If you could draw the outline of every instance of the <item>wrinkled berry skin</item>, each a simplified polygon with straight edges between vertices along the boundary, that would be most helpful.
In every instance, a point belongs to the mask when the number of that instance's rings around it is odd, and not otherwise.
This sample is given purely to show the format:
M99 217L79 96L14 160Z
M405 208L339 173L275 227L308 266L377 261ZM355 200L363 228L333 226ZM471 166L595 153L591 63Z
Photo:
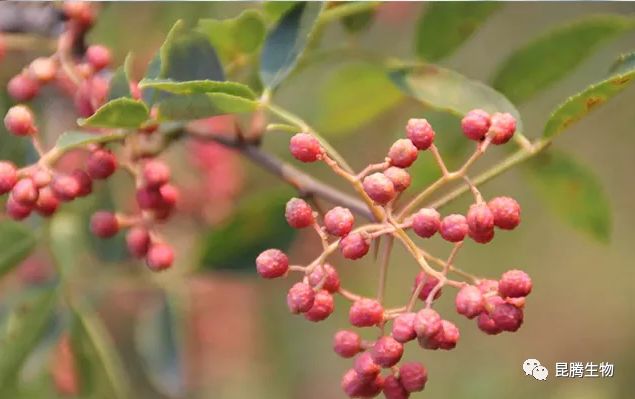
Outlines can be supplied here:
M426 150L430 147L433 142L435 137L435 133L433 129L429 123L426 119L413 119L415 118L409 120L406 126L406 132L407 136L416 147L420 150Z
M133 257L137 258L141 258L145 257L148 251L151 242L149 232L145 228L141 227L133 227L129 229L126 235L126 242L128 250Z
M99 149L92 152L88 157L86 166L88 174L94 179L105 179L111 176L115 171L117 167L117 160L113 153L105 149Z
M504 273L499 281L498 290L501 296L504 297L518 298L528 296L532 289L532 281L528 274L520 270L511 270Z
M384 383L382 375L376 374L371 377L359 375L353 368L345 373L341 382L341 386L346 395L352 398L371 398L377 396L383 388Z
M450 242L458 242L463 241L468 232L468 226L466 218L462 215L458 214L452 214L443 218L440 225L439 231L442 237L446 240Z
M441 218L439 213L435 209L431 208L422 208L413 216L412 223L412 228L415 233L419 236L424 238L428 238L432 236L439 230L441 223Z
M314 162L320 159L323 153L323 150L318 140L310 134L306 133L298 133L291 138L289 148L293 157L302 162Z
M391 165L402 168L406 168L412 165L416 160L418 155L418 151L417 147L413 144L411 140L407 139L399 139L392 145L389 151L388 156Z
M490 293L497 293L498 291L498 281L489 279L482 279L484 280L480 280L477 286L483 295Z
M399 379L393 375L390 375L385 378L384 383L383 392L386 399L409 399L409 394L402 385Z
M385 368L391 367L399 362L403 354L403 345L392 337L388 336L383 336L377 340L370 353L372 358L375 363Z
M20 74L13 77L9 82L7 86L7 90L9 94L15 101L20 102L26 102L32 100L39 92L40 87L37 81L34 80L25 74Z
M391 336L398 342L405 343L412 340L416 338L417 334L414 328L414 321L416 317L416 313L412 312L408 312L399 315L393 320Z
M439 314L434 310L429 308L425 308L417 312L413 325L416 333L419 338L429 338L433 336L438 333L442 327L442 320Z
M353 303L349 312L349 320L352 325L358 327L368 327L380 324L383 319L383 308L379 302L373 299L365 298L361 298Z
M361 376L368 377L373 377L378 374L381 370L381 366L374 362L370 352L365 352L356 357L354 364L354 368L357 373Z
M394 187L397 192L402 192L406 190L410 186L411 182L411 177L409 173L405 170L399 167L391 166L382 173L392 182Z
M478 316L477 321L477 325L480 330L489 335L497 335L503 331L497 326L495 322L490 316L487 312L483 312Z
M375 202L379 204L384 205L391 201L396 195L396 191L394 185L390 179L381 173L378 172L367 176L363 180L363 188L367 195Z
M37 130L35 126L35 119L33 114L29 108L23 105L17 105L10 108L7 112L4 118L4 123L6 130L17 136L27 136L36 132Z
M0 195L6 194L12 190L18 180L17 169L13 163L6 161L0 161Z
M289 309L293 314L297 314L304 313L311 309L313 305L315 297L315 294L312 288L307 284L299 282L293 285L290 289L287 295L287 304Z
M92 216L90 224L91 232L96 236L102 238L108 238L112 237L118 233L119 229L119 225L118 221L116 217L113 213L105 211L98 211Z
M488 206L494 217L494 224L501 229L511 230L518 226L520 222L520 206L513 198L507 197L496 197L488 202Z
M336 333L333 340L333 348L336 353L340 356L344 358L350 358L354 356L361 351L361 340L360 336L356 333L352 331L346 330L341 330Z
M269 249L262 252L256 259L256 266L258 274L262 277L267 279L276 278L284 275L287 273L289 264L287 255L283 252L277 249Z
M309 283L313 288L319 285L322 281L324 279L324 284L323 282L322 288L330 293L334 293L338 291L340 287L340 279L338 274L334 267L327 263L326 263L321 267L316 267L314 271L308 276ZM324 278L324 274L326 274L326 278Z
M285 209L285 217L289 225L294 228L303 228L311 226L315 221L312 208L310 206L306 201L298 198L292 198L287 203Z
M461 123L461 127L463 132L466 137L472 140L479 141L483 140L490 128L491 120L490 115L485 111L480 109L476 109L468 112L462 120Z
M339 244L339 248L343 256L348 259L355 260L361 258L366 255L369 250L370 246L370 240L366 236L361 233L353 233L348 235L341 239Z
M312 307L308 311L304 313L305 318L310 321L314 322L318 322L326 319L333 313L334 309L334 303L332 295L326 290L321 290L315 294L314 301Z
M66 175L57 175L53 180L51 186L54 193L59 200L64 202L68 202L73 200L77 197L79 193L81 188L80 183L77 179L72 176Z
M332 235L342 237L350 233L354 223L354 216L348 208L340 207L339 206L331 209L324 216L324 225L327 232Z
M471 319L477 316L484 311L484 301L483 296L478 287L471 285L466 285L461 288L457 294L455 300L455 304L457 312Z
M419 284L423 282L423 285L418 297L421 301L426 301L428 297L434 288L438 285L439 281L436 277L429 275L422 271L418 273L415 279L413 291L417 288ZM442 288L436 291L433 299L435 300L439 298L442 293Z
M419 341L424 348L436 350L437 349L450 350L455 347L460 337L460 333L456 325L446 320L441 320L441 327L437 333L428 339L420 339Z
M512 304L506 303L502 303L495 306L494 310L490 314L490 315L497 327L504 331L514 332L518 330L522 324L523 320L523 311Z
M476 234L485 233L490 231L494 229L494 216L488 206L484 203L479 203L471 206L467 214L466 218L470 234Z
M11 197L17 202L23 205L28 206L33 206L36 202L38 198L39 193L37 188L34 182L31 178L23 178L16 183L13 188L11 192Z
M400 365L399 379L405 390L410 393L422 391L424 388L428 378L427 369L422 364L415 362L408 362Z
M490 129L493 133L491 143L497 145L506 144L512 137L516 130L516 120L511 114L507 113L494 113L491 118L491 124Z
M153 271L162 271L167 269L172 266L174 259L174 252L172 248L166 244L159 243L151 245L147 253L146 262L149 268Z

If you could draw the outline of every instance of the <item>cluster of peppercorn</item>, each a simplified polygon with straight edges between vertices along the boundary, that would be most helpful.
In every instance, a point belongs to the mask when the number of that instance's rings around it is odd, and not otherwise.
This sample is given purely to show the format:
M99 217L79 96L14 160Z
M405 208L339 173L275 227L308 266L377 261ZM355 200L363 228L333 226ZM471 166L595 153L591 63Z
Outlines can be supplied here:
M290 153L301 162L322 161L352 184L374 213L376 221L356 227L352 210L339 206L330 209L321 218L304 199L292 198L286 205L285 216L289 225L295 228L314 228L322 241L323 252L309 265L290 265L287 255L279 249L267 249L256 258L256 269L263 278L287 277L291 271L302 273L305 277L290 288L287 295L287 303L291 313L303 315L307 320L315 322L326 319L334 310L333 294L339 294L350 301L349 323L357 328L378 327L380 334L376 340L368 341L352 330L341 330L334 335L333 350L343 358L354 358L353 367L344 374L341 382L342 388L349 397L370 398L383 393L387 399L408 398L411 393L423 390L428 378L427 368L419 362L401 362L406 342L415 341L423 348L450 350L456 346L460 336L458 327L433 309L434 300L440 296L446 284L458 289L455 299L456 312L470 319L476 319L478 328L488 334L497 334L503 331L515 331L522 325L525 297L531 292L532 282L528 275L521 270L511 270L504 273L498 281L476 277L455 267L454 258L467 236L480 245L493 240L495 228L511 230L520 224L520 206L513 198L496 196L487 203L465 175L468 166L490 146L507 143L515 133L516 123L513 115L501 113L490 115L482 110L472 110L462 119L462 129L466 137L477 142L475 153L458 172L448 172L434 144L435 132L426 119L410 119L406 127L407 138L397 140L391 147L384 162L370 165L357 175L347 171L332 158L313 134L304 132L294 135L290 141ZM409 251L422 270L417 274L407 305L388 309L383 305L383 290L374 298L354 294L342 287L337 269L326 259L338 249L343 257L352 260L359 259L368 254L372 241L381 237L399 240ZM453 214L442 217L436 208L426 207L410 213L411 206L405 205L403 213L395 214L393 210L399 197L412 184L408 169L422 152L427 150L433 154L445 178L464 177L476 200L465 215ZM433 257L412 240L406 230L412 230L416 236L427 239L438 233L444 239L455 246L447 262ZM447 275L453 271L469 281L453 280ZM430 267L429 261L437 262L443 270ZM421 309L415 310L417 298L423 302ZM381 369L386 369L389 373L383 377Z
M91 218L90 226L93 234L103 239L116 235L122 228L127 228L126 240L129 251L134 257L145 258L149 269L159 271L170 267L174 260L174 251L153 229L154 224L165 220L172 214L179 197L179 190L170 183L170 167L150 154L142 153L121 158L102 144L89 144L86 149L89 153L85 165L67 173L58 169L56 163L62 155L56 148L46 149L41 140L34 114L26 104L19 104L10 108L4 118L4 124L8 132L16 136L30 139L39 156L38 162L19 168L10 161L0 161L0 194L9 194L6 203L6 214L16 220L23 220L35 212L44 217L51 217L60 205L91 194L94 181L107 179L121 166L134 177L136 184L136 197L139 213L128 215L99 210ZM63 9L67 18L66 27L59 40L57 51L49 57L37 58L9 81L7 88L8 94L16 103L25 103L37 97L43 85L56 84L62 92L72 97L77 114L84 117L91 116L105 101L108 95L111 73L105 69L111 65L111 53L107 47L100 45L90 45L82 56L76 56L73 51L73 44L78 35L82 35L95 21L94 5L84 2L64 2ZM137 132L142 142L157 130L157 124L150 122ZM131 81L130 88L132 96L138 99L140 94L137 84ZM97 135L108 135L112 133L106 129L92 131ZM122 150L122 154L129 154L130 150Z

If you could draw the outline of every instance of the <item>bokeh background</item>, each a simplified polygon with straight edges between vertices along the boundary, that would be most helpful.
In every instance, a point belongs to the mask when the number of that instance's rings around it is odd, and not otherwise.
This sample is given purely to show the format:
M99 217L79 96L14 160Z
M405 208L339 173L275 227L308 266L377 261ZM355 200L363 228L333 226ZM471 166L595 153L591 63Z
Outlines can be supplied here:
M484 196L511 195L523 206L523 224L512 233L499 233L493 243L484 247L468 242L456 261L460 267L480 275L495 276L518 266L531 274L535 289L528 300L523 327L516 333L488 337L453 311L453 295L447 291L438 302L442 313L461 328L461 340L453 352L423 351L410 344L405 357L425 362L430 378L425 391L414 398L501 398L606 399L635 397L635 304L632 287L635 282L633 240L635 236L635 154L635 89L631 87L558 138L553 147L564 150L595 173L610 201L612 216L610 241L603 243L565 223L535 190L524 166L506 173L482 188ZM96 248L99 254L79 257L85 262L75 284L99 293L94 299L116 344L138 398L177 397L227 399L260 398L341 398L339 381L350 362L337 358L330 348L333 332L346 326L347 303L337 300L335 315L318 325L288 314L284 298L291 281L259 281L248 265L216 264L200 260L208 233L233 215L238 198L257 198L281 183L238 156L215 146L194 149L182 144L165 155L194 199L165 230L178 246L177 270L155 277L121 255L121 239ZM505 3L458 51L440 63L474 79L489 81L501 61L519 46L549 28L586 15L600 13L634 14L634 4L617 2ZM106 5L88 40L111 46L119 64L130 50L135 54L135 72L139 78L172 24L180 17L193 24L199 17L231 18L244 9L260 5L246 2L190 3L137 3L119 2ZM354 40L361 47L388 56L412 59L415 22L426 5L418 3L390 3L381 6L368 30L353 37L336 24L327 29L320 43L325 48ZM569 76L520 106L527 137L538 137L550 111L567 97L604 76L610 63L621 53L633 50L635 31L604 44ZM380 158L394 138L400 136L406 120L424 113L421 104L403 99L386 113L344 133L329 136L356 169ZM355 57L341 55L310 64L286 82L277 95L278 102L319 125L324 102L323 84L335 70ZM187 300L189 312L182 314L181 346L173 348L158 331L167 328L157 313L165 286ZM6 304L24 287L46 278L49 255L44 246L3 283L2 301ZM396 247L389 276L388 302L403 304L409 293L417 267L401 248ZM376 286L377 268L369 258L354 263L335 257L345 287L371 296ZM613 362L616 374L611 378L583 379L553 378L555 362ZM73 124L74 117L66 103L52 94L37 104L50 139ZM99 204L88 201L61 215L52 223L69 237L83 237L88 212ZM319 243L311 233L300 232L289 251L294 262L310 261L319 252ZM123 207L132 195L130 182L121 176L103 190L113 193L109 200ZM541 383L523 374L521 364L527 358L538 358L552 373ZM15 54L0 67L3 83L40 49ZM266 138L265 147L288 159L285 149L288 138L282 134ZM450 122L445 132L437 130L442 151L452 145L459 132ZM433 238L426 248L444 258L451 246ZM478 170L506 155L504 149L495 148ZM453 202L444 212L466 210L468 198ZM339 184L324 168L310 167L311 173ZM55 367L55 351L39 358ZM17 147L3 139L2 151L18 152ZM419 167L422 181L429 172L425 163ZM94 251L96 243L85 242L87 250ZM56 397L47 390L36 397ZM247 227L240 233L248 237L252 232ZM24 379L33 378L26 369Z

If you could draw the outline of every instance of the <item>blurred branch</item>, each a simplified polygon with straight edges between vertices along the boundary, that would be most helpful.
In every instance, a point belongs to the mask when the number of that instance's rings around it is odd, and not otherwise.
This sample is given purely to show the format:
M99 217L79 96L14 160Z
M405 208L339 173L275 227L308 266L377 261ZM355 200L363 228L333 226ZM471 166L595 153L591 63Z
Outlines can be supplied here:
M54 3L46 2L35 3L25 2L0 2L0 31L8 33L30 33L50 37L58 36L63 31L65 18L61 10Z

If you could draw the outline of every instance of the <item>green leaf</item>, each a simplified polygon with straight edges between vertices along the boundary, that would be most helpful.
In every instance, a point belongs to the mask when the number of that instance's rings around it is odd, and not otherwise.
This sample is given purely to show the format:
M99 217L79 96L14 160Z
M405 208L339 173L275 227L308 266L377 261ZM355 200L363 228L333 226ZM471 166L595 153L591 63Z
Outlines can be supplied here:
M125 136L125 134L107 134L107 135L82 131L69 131L61 134L57 140L55 146L60 152L65 152L71 149L84 147L90 144L100 144L122 140Z
M135 331L135 345L145 367L144 368L153 384L157 389L170 397L183 397L186 392L182 336L179 327L183 325L182 315L177 313L178 309L174 301L170 301L168 296L164 294L157 306L146 307L137 320Z
M419 20L416 27L415 48L416 53L419 57L431 61L438 60L452 53L479 28L492 13L501 7L502 3L490 2L464 1L460 2L430 2Z
M272 23L278 21L281 17L298 3L298 1L264 1L263 8L264 14L268 21Z
M562 152L550 151L529 161L527 171L538 192L558 215L575 228L579 229L599 240L606 243L609 239L611 230L611 211L609 202L598 179L589 168Z
M131 98L130 86L124 67L119 67L115 72L112 77L110 81L110 85L108 97L108 101L123 97L127 98Z
M635 68L635 52L630 52L632 53L628 53L620 55L610 69L610 74L623 74L627 73Z
M149 111L145 104L141 101L125 98L118 98L107 103L102 106L91 116L85 119L80 119L78 122L79 126L109 128L138 128L149 119Z
M193 81L177 82L169 80L142 80L139 84L140 88L153 88L175 94L185 95L190 94L219 93L224 93L230 95L241 97L252 100L256 98L255 93L247 86L238 82L222 81L201 80Z
M2 243L2 250L0 253L0 277L6 274L23 261L33 250L36 244L36 239L33 233L22 224L4 219L0 224L0 243Z
M279 85L291 72L295 67L306 46L309 39L314 29L315 24L324 6L324 2L302 2L295 5L285 13L275 27L267 35L262 52L260 64L260 76L262 81L267 88L272 89Z
M328 133L339 133L351 130L361 126L396 105L403 97L386 76L385 70L372 64L360 63L345 64L329 76L325 83L320 86L318 94L319 101L318 126L320 131L324 131Z
M49 233L50 246L53 258L63 279L70 277L75 273L82 270L82 259L84 259L85 251L88 235L85 234L84 229L86 221L75 212L63 211L55 214L50 224Z
M176 120L181 121L199 119L219 115L237 113L244 113L253 112L257 107L257 102L241 97L231 95L224 93L210 93L206 94L195 94L184 96L173 96L160 102L159 105L159 118L162 120Z
M617 15L595 15L555 29L535 39L516 51L504 61L493 80L493 87L504 93L514 102L525 101L540 91L567 75L593 52L597 46L614 38L628 30L635 28L635 18Z
M197 30L206 36L217 51L227 60L231 60L242 54L249 54L257 50L263 42L265 33L265 26L262 17L258 11L251 9L247 9L235 18L219 20L215 19L200 19L197 26Z
M550 139L555 137L596 108L606 102L626 88L632 81L635 76L635 64L630 64L631 69L626 69L629 64L625 63L622 68L617 68L619 72L602 81L588 87L581 92L569 98L563 103L553 112L545 125L543 132L543 137Z
M76 363L76 368L80 375L80 389L82 398L92 398L97 399L102 398L125 399L130 398L128 382L121 361L111 340L105 328L97 316L90 309L80 306L74 306L71 333L71 344Z
M292 191L286 187L267 192L255 194L241 202L237 210L231 218L222 225L212 229L204 238L202 256L202 264L207 268L255 271L255 259L259 253L268 248L277 248L284 250L290 245L296 233L295 229L290 228L283 217L285 204L292 195Z
M472 109L480 108L490 112L507 112L513 115L517 120L517 130L522 132L522 123L519 112L506 97L492 88L481 82L470 79L454 71L430 64L425 65L398 67L393 69L388 73L391 79L402 91L436 110L444 110L462 116Z
M3 335L0 342L0 390L4 390L15 385L24 362L46 332L47 326L52 318L56 303L57 287L48 287L36 296L17 306L10 318L8 329Z

